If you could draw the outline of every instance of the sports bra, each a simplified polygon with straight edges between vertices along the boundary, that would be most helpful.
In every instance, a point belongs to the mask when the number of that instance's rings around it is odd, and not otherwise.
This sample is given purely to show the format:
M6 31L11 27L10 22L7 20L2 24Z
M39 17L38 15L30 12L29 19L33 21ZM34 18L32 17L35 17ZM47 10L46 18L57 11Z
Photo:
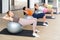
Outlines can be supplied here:
M24 15L32 16L33 14L32 10L27 10L28 14L24 12Z
M19 22L19 17L17 16L13 16L15 17L11 17L13 18L13 22Z

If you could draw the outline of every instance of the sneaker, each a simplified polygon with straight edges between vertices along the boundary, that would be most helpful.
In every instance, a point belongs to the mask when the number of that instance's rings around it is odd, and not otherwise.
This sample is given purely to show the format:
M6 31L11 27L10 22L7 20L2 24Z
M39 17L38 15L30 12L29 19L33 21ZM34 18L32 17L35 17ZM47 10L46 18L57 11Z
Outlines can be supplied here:
M43 24L44 26L48 26L48 24L44 23Z
M48 24L48 21L44 21L47 22Z
M54 16L50 17L54 19L55 17Z
M39 35L35 33L31 34L35 37L39 37Z
M36 32L40 32L40 31L36 29Z
M48 21L44 22L47 24L48 24Z

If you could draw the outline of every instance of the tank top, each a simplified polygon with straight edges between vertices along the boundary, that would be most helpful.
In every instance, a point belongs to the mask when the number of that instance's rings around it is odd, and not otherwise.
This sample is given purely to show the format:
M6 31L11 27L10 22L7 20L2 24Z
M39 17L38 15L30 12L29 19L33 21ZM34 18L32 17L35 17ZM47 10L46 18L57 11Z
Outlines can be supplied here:
M26 15L31 16L33 15L33 14L32 10L27 10L28 14Z
M46 13L48 12L47 8L44 8L43 12Z
M37 9L35 9L35 14L38 14L43 13L44 8L45 7L41 6Z
M11 17L13 18L13 22L19 22L19 17L17 16L13 16L15 17Z
M48 5L47 8L52 8L53 6L52 5Z

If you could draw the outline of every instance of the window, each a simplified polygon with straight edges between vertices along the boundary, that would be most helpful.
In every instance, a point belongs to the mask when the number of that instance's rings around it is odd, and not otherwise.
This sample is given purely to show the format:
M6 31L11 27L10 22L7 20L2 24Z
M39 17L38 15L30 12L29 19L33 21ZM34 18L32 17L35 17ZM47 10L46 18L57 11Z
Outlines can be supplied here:
M41 0L42 3L45 3L45 0Z
M53 0L48 0L48 4L53 4Z
M27 6L27 0L11 0L10 4L11 2L10 6L10 10L21 9L25 6Z

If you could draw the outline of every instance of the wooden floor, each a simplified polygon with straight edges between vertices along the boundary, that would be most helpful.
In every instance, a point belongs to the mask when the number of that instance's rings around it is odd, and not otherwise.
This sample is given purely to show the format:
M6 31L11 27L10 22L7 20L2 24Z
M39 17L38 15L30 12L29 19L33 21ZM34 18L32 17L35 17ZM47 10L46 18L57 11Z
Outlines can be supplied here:
M7 35L0 34L0 40L60 40L60 13L59 15L55 15L56 19L47 19L47 20L49 24L48 23L49 26L48 27L42 26L37 26L40 31L40 33L38 33L40 36L40 38L29 37L19 36ZM0 31L4 29L6 26L8 22L5 20L0 19ZM25 27L23 28L31 30L30 29L32 28L29 27L27 27L32 25L29 25ZM43 19L38 19L40 21ZM20 12L19 10L18 13ZM1 14L0 17L2 16ZM16 11L15 13L17 13ZM21 14L20 13L20 15L21 15Z

